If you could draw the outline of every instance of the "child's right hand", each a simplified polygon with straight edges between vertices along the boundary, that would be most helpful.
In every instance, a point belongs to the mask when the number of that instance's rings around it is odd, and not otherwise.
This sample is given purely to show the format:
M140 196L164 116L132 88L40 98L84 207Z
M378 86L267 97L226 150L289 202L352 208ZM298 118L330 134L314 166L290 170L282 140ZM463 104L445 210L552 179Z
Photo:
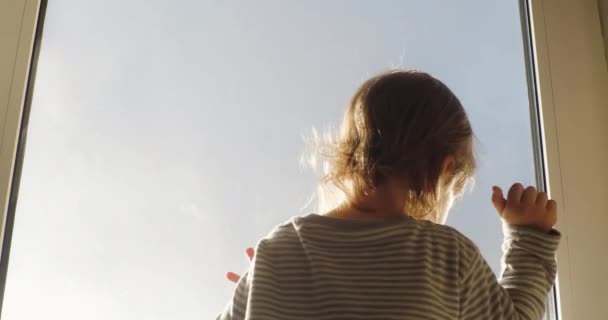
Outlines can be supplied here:
M226 279L237 284L241 277L240 275L233 272L227 272L226 275ZM253 258L255 251L254 249L250 247L251 248L247 248L245 252L250 262L254 259Z
M493 186L492 202L504 223L514 226L524 226L531 227L543 232L549 232L553 227L557 221L557 203L553 200L549 200L546 192L537 192L536 188L532 186L525 188L519 183L515 183L510 189L506 200L503 196L502 190L498 186Z

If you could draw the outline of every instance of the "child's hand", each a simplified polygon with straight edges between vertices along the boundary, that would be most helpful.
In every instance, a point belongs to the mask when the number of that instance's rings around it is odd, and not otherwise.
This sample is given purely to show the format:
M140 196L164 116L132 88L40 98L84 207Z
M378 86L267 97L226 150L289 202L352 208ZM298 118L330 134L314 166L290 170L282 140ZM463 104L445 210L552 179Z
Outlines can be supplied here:
M520 183L515 183L510 189L506 200L504 197L502 191L499 187L493 186L492 202L494 206L504 222L509 225L516 226L526 226L534 228L543 232L549 232L557 221L557 203L553 200L549 200L546 192L537 192L535 187L530 186L525 189Z
M233 272L227 272L226 275L227 280L232 281L230 282L238 283L238 280L239 282L241 276ZM246 254L250 262L252 261L254 254L254 249L252 248L247 248L246 250Z

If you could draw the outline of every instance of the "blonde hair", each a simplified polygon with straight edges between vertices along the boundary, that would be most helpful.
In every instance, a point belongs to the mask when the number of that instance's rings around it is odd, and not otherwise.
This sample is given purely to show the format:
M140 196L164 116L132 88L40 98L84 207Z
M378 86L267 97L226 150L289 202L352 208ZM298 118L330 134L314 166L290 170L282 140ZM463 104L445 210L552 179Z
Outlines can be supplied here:
M323 138L314 130L309 146L309 161L313 168L319 168L319 161L324 166L317 192L319 211L329 210L341 203L350 204L385 182L390 177L395 177L407 183L407 199L404 205L408 214L417 218L423 218L431 213L437 205L441 187L452 184L458 197L473 178L476 165L473 150L473 131L465 111L458 99L444 83L426 73L410 70L396 69L381 73L364 82L352 97L344 116L338 134L327 133ZM443 161L449 156L454 156L455 164L449 176L441 177Z

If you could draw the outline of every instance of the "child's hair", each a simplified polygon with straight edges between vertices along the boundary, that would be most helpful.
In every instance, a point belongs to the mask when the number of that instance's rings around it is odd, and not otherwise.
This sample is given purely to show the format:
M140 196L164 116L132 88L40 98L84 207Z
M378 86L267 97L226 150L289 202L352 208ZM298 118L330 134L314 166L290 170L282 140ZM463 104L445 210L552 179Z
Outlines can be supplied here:
M473 150L473 132L466 113L458 99L447 86L427 73L398 69L381 73L364 82L358 89L352 98L344 116L338 136L326 135L322 141L313 130L313 151L324 158L324 171L318 191L319 210L331 209L341 202L351 203L383 183L390 177L402 178L407 188L407 200L404 206L409 214L418 218L423 218L433 212L442 187L453 183L455 192L460 195L468 183L472 181L476 165ZM453 156L455 161L453 170L449 176L441 177L442 165L447 156ZM313 155L313 168L316 161Z

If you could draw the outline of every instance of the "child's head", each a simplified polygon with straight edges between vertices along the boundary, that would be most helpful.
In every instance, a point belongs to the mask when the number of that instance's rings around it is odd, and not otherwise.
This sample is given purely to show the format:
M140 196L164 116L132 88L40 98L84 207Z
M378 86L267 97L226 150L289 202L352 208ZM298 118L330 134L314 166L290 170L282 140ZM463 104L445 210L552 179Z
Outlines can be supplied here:
M402 212L421 219L443 222L453 199L461 194L468 182L472 180L475 168L475 161L473 153L473 132L467 116L459 100L444 83L425 73L406 70L393 70L378 75L364 82L353 96L343 119L339 135L330 141L324 153L327 158L328 166L321 185L321 198L327 196L328 186L341 193L341 201L347 204L355 204L383 186L399 186L403 201Z

